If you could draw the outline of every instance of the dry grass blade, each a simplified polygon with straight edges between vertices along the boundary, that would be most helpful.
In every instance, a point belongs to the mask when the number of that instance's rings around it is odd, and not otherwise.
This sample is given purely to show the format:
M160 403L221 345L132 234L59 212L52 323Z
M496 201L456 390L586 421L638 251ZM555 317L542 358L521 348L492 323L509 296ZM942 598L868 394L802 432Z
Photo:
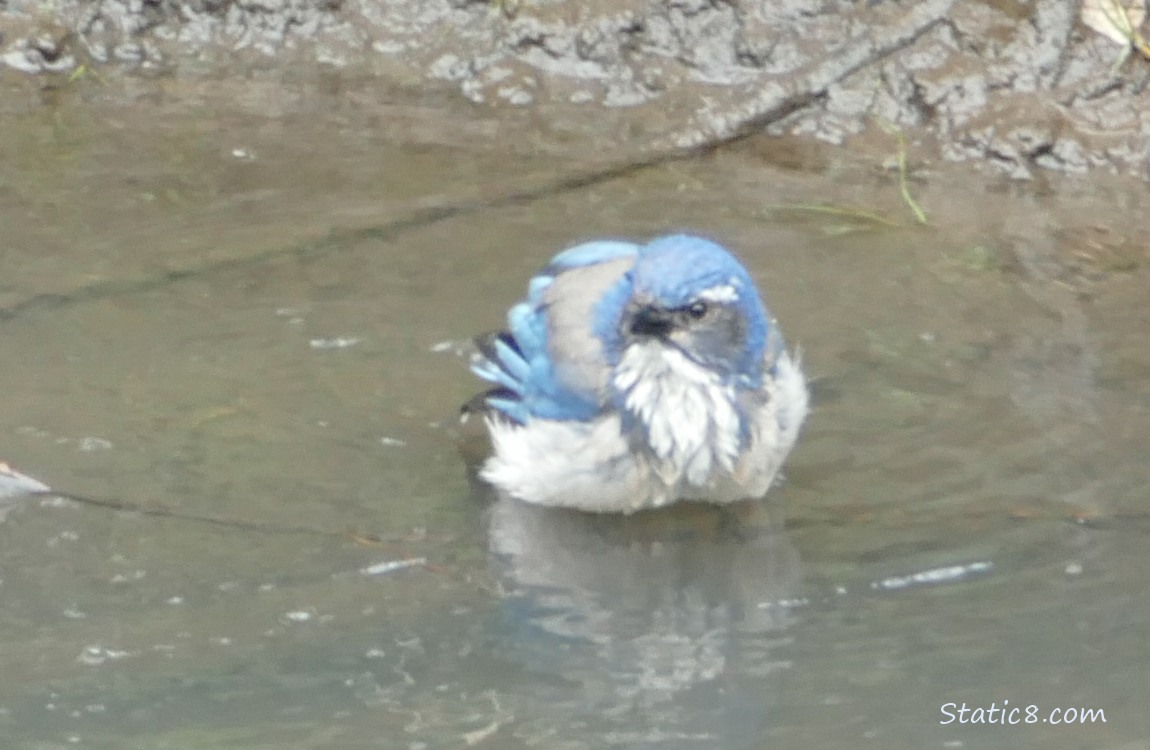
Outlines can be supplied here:
M890 228L900 228L904 226L902 223L870 210L848 205L839 205L823 203L782 203L767 205L764 210L775 213L786 213L818 215L842 219L859 225L869 225ZM844 233L838 230L834 233Z
M1150 58L1150 44L1142 37L1140 29L1146 18L1146 0L1083 0L1080 16L1083 23L1091 29L1124 48L1119 64L1124 60L1130 49L1136 50L1146 58Z
M900 128L890 123L880 120L879 125L884 131L895 137L898 145L897 160L897 168L899 181L900 193L903 200L911 210L917 223L924 225L929 223L926 213L913 197L910 191L908 173L906 141L905 136Z

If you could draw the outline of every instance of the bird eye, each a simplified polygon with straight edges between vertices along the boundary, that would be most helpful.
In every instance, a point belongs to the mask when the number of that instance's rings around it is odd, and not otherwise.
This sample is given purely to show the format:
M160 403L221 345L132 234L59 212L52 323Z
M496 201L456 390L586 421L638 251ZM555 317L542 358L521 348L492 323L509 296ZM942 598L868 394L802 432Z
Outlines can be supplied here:
M709 310L708 305L702 301L695 301L686 308L686 312L689 317L694 320L699 320L706 316Z

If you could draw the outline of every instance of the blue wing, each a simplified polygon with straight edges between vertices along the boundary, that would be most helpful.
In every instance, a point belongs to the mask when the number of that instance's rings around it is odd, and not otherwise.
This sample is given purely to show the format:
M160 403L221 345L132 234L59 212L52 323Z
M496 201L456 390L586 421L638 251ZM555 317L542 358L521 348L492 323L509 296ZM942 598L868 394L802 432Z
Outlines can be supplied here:
M508 330L477 339L479 351L471 370L497 387L486 396L487 405L516 422L525 423L532 417L561 420L591 419L600 409L601 343L594 337L592 316L595 304L608 286L614 284L633 263L640 247L622 241L601 241L582 244L559 253L529 284L528 298L512 307L507 316Z

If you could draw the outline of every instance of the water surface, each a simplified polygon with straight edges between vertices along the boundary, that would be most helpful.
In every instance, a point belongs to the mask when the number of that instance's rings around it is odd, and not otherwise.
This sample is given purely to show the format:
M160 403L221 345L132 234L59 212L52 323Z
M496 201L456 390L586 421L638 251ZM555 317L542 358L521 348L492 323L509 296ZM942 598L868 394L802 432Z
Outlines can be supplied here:
M65 99L19 112L0 139L1 304L3 457L64 492L161 512L157 516L47 499L18 504L0 526L0 729L9 748L419 748L1146 747L1145 458L1150 447L1147 265L1135 221L1147 199L1123 184L987 185L965 174L928 174L913 185L933 224L914 227L891 174L832 150L812 160L768 140L583 186L498 201L586 168L598 157L579 143L533 148L522 121L479 133L454 104L396 99L352 109L245 107L174 94L130 106ZM619 521L491 503L469 486L455 449L455 407L477 388L460 353L471 334L497 325L532 273L562 246L593 236L641 237L683 228L715 236L744 257L815 384L815 411L771 503L728 513L693 507ZM1000 704L1104 709L1107 722L1083 726L941 726L943 703ZM780 207L824 202L876 210L891 222ZM411 567L372 574L370 565L407 560Z

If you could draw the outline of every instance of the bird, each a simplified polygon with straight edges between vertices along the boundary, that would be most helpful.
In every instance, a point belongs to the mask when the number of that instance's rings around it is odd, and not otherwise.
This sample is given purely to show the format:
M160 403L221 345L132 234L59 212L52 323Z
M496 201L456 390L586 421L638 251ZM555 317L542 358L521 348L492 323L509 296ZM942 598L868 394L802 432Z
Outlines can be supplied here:
M670 234L641 243L611 239L587 241L559 252L529 283L526 298L509 308L506 329L478 337L470 365L473 373L491 385L464 409L482 413L492 449L479 468L479 478L505 496L531 504L599 513L632 513L692 500L721 505L765 496L795 443L808 411L809 396L798 353L788 351L775 319L771 317L749 272L733 254L713 240L689 234Z

